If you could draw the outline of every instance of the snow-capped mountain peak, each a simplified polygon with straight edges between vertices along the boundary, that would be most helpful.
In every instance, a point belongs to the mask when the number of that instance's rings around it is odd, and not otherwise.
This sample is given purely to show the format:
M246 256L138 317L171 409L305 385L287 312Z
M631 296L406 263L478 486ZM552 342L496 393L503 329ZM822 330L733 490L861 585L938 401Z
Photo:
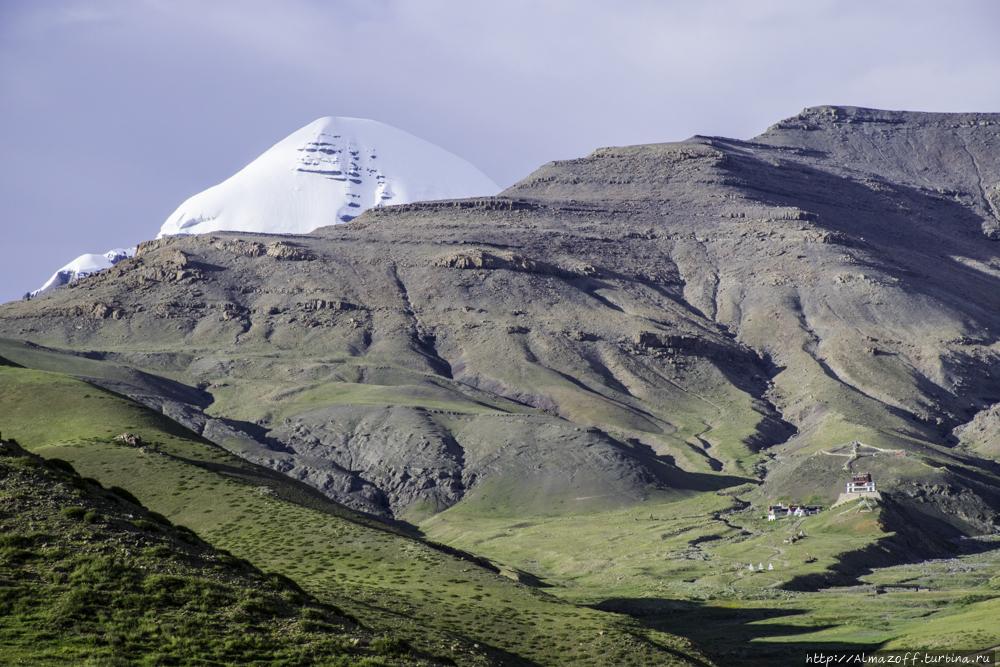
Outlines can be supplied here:
M390 126L375 121L350 118L327 117L319 119L285 138L228 180L186 200L163 225L158 236L197 234L223 230L275 233L307 233L318 227L349 221L370 207L419 201L495 195L500 188L469 163L436 146Z
M224 230L270 233L307 233L319 227L347 222L371 207L420 201L494 195L501 189L471 164L434 145L388 125L365 119L326 117L317 120L285 138L232 177L186 200L163 224L157 237L198 234ZM123 258L134 256L136 248L116 249L105 254L84 254L57 271L44 286L24 296L33 297L114 265Z

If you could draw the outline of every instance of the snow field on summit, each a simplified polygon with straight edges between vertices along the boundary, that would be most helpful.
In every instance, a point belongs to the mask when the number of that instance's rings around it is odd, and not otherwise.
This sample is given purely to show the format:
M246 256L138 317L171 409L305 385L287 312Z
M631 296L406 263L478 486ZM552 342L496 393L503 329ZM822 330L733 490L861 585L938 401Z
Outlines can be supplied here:
M186 200L161 227L156 238L178 235L185 236L220 231L305 234L321 226L346 223L371 207L425 201L495 195L501 188L468 162L428 142L377 121L324 116L288 136L229 179ZM57 271L43 286L25 296L34 297L114 265L119 260L135 255L135 248L82 255Z
M287 137L228 180L186 200L165 222L157 237L195 234L226 230L271 233L307 233L319 227L347 222L371 207L420 201L494 195L500 188L469 163L427 142L379 122L360 119L327 117L318 120Z

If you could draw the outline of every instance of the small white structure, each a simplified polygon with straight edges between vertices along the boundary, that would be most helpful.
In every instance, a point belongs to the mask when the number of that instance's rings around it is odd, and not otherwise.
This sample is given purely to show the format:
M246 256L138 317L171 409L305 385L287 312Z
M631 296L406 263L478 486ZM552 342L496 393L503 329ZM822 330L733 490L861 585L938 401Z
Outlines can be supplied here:
M858 504L855 508L857 512L872 512L875 510L875 506L870 498L865 497Z
M749 564L749 571L753 572L754 570L754 568L752 564L753 563Z
M846 493L876 493L876 486L870 473L852 475L852 480L846 484Z
M803 517L818 514L823 510L823 506L803 505L792 505L786 506L782 504L769 506L767 518L770 521L790 517Z
M773 570L773 564L769 563L768 568L768 570Z
M835 507L848 502L859 499L870 499L881 500L881 494L877 491L875 483L870 473L854 474L846 485L846 493L841 493L836 503L831 507Z

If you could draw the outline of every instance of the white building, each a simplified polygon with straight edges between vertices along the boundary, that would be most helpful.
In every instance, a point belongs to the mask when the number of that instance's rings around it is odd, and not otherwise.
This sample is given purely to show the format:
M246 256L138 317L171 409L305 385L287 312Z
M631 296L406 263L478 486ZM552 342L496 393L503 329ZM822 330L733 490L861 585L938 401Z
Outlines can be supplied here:
M852 480L846 484L846 493L876 493L876 486L870 473L865 474L858 474L852 475Z

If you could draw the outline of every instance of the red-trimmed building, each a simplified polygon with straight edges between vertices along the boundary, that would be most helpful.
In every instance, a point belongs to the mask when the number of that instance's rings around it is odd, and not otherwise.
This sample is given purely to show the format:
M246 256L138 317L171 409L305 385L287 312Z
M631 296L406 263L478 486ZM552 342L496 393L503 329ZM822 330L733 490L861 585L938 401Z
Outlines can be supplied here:
M864 474L853 474L851 481L846 484L846 493L876 493L876 486L869 472Z

